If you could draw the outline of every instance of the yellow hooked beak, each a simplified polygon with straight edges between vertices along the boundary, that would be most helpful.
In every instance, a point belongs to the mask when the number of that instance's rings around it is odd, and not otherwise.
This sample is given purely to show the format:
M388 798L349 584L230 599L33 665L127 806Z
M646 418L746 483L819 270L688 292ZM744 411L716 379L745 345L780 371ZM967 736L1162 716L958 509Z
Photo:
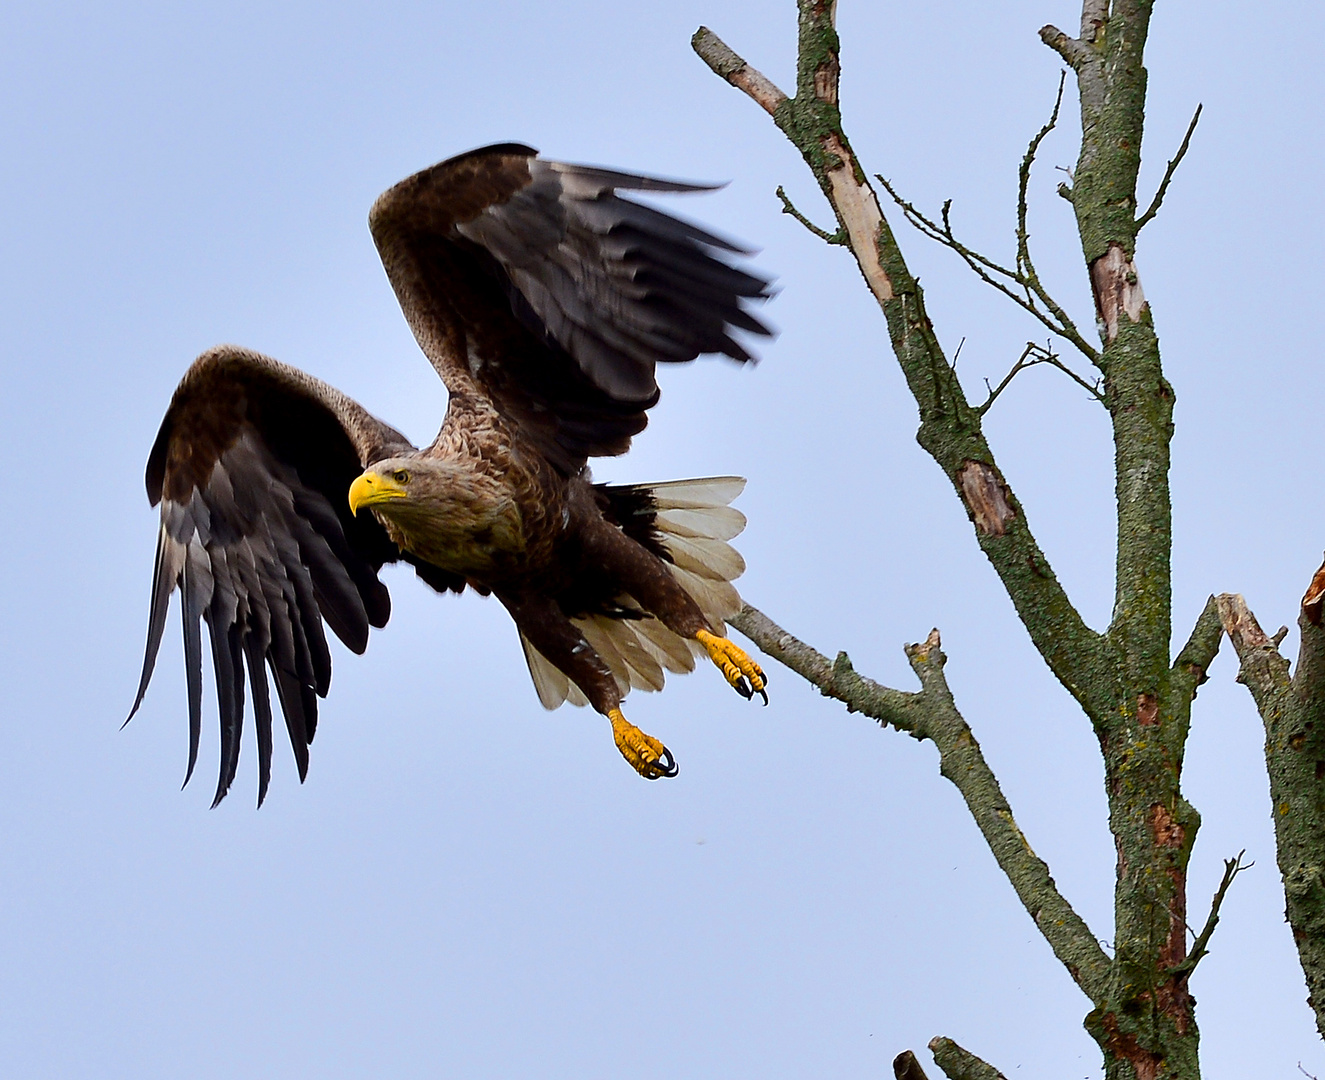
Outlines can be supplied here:
M394 499L408 497L408 492L398 482L370 470L363 473L353 481L349 489L348 500L352 513L356 514L361 507L382 503Z

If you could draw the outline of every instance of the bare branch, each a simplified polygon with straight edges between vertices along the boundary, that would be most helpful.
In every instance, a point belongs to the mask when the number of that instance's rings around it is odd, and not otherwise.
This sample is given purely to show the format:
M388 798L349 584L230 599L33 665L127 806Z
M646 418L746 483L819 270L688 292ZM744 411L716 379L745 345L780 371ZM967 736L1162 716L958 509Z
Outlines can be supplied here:
M1058 890L1043 861L1036 856L1015 821L1009 805L970 728L957 709L942 670L946 661L936 629L923 643L906 647L906 653L923 688L918 692L904 692L881 685L856 673L845 652L832 662L748 604L730 622L766 653L801 675L824 694L842 701L850 711L858 711L918 738L932 741L940 753L940 773L958 788L994 856L1046 940L1082 990L1096 1003L1106 990L1110 961L1085 923Z
M797 209L786 194L781 185L776 190L776 194L782 203L782 212L791 216L805 227L811 233L830 245L845 245L849 242L845 230L840 228L834 233L830 233L815 225Z
M1220 909L1230 886L1238 874L1252 867L1254 863L1242 863L1245 849L1232 859L1224 861L1225 869L1220 883L1214 895L1207 920L1201 932L1196 937L1189 955L1183 962L1172 969L1172 974L1190 974L1208 952L1208 945L1218 923Z
M1099 402L1107 407L1107 401L1097 385L1093 385L1085 380L1069 367L1047 346L1040 346L1032 342L1028 342L1025 349L1011 369L997 387L990 388L988 380L985 380L989 393L985 401L974 409L980 416L985 415L994 402L1020 371L1041 364L1047 364L1065 373L1087 391Z
M1030 279L1039 280L1034 270L1029 251L1029 235L1027 225L1027 196L1030 173L1039 147L1043 140L1055 127L1059 116L1065 84L1066 73L1062 72L1060 78L1055 103L1049 120L1032 139L1020 165L1018 179L1017 230L1018 251L1017 256L1017 268Z
M918 440L942 468L970 512L978 540L1052 671L1097 724L1115 708L1101 688L1112 685L1118 656L1099 634L1085 625L1039 547L999 470L973 410L945 357L924 307L923 294L843 133L838 108L838 39L832 24L832 4L825 0L800 0L797 96L777 106L774 121L801 153L833 207L861 273L885 315L891 343L921 416ZM696 46L721 75L737 63L730 49L717 50L711 32L696 34ZM999 514L993 528L969 499L973 490L994 492L1007 513ZM989 481L973 486L966 481L974 469ZM1072 343L1093 352L1078 334Z
M1056 368L1067 375L1106 408L1108 407L1107 397L1101 388L1101 381L1089 382L1065 364L1056 353L1046 350L1046 354L1033 361L1033 363L1044 363Z
M850 712L861 712L883 723L912 734L916 728L917 694L891 689L855 673L848 661L835 663L783 629L757 609L747 604L730 622L766 653L800 675L827 696L843 702Z
M950 1080L1006 1080L1005 1076L995 1068L946 1037L937 1037L929 1042L929 1048L933 1054L936 1062Z
M772 116L787 97L771 80L748 64L707 28L701 26L692 37L692 48L708 65L715 73L748 95Z
M1023 352L1010 370L997 387L991 388L987 378L985 382L988 390L988 395L984 403L976 407L976 412L983 416L989 409L998 397L1018 373L1036 361L1028 359L1039 349L1034 343L1028 342Z
M1096 57L1094 50L1082 41L1071 37L1061 30L1051 25L1046 25L1039 31L1039 35L1044 43L1059 54L1066 63L1076 71L1086 62Z
M1136 234L1156 215L1161 205L1172 177L1188 150L1191 138L1199 120L1203 106L1199 103L1175 157L1169 161L1164 175L1150 206L1137 221L1135 228Z
M1028 207L1028 186L1031 169L1040 145L1045 137L1055 128L1060 111L1065 83L1065 71L1060 77L1055 103L1049 120L1031 141L1020 165L1018 181L1017 236L1018 244L1017 269L1024 279L1024 288L1038 297L1059 324L1072 333L1063 335L1076 344L1073 335L1084 342L1075 325L1062 307L1045 289L1034 266L1029 249L1029 234L1027 225ZM1086 354L1098 368L1100 360L1092 347Z
M950 219L951 199L945 202L941 211L942 225L930 219L900 195L887 179L876 173L876 178L903 212L909 223L930 239L954 251L981 280L1002 293L1041 322L1053 333L1068 340L1096 366L1100 364L1100 354L1080 333L1066 312L1044 289L1038 278L1004 267L968 247L955 238ZM994 274L1026 291L1027 295L1020 295ZM1032 294L1044 303L1047 312L1035 304Z
M1218 599L1222 623L1242 662L1238 678L1251 692L1264 726L1266 759L1276 838L1277 861L1284 883L1286 911L1309 992L1308 1001L1315 1013L1318 1031L1325 1037L1325 783L1325 630L1320 625L1318 586L1325 585L1325 567L1321 567L1304 599L1298 625L1303 636L1296 669L1290 681L1288 661L1280 655L1272 638L1266 635L1240 595L1222 595Z
M1197 688L1207 680L1207 670L1217 654L1223 635L1218 600L1212 595L1208 600L1193 629L1191 636L1174 661L1171 670L1171 678L1181 686L1183 699L1190 701L1195 697Z

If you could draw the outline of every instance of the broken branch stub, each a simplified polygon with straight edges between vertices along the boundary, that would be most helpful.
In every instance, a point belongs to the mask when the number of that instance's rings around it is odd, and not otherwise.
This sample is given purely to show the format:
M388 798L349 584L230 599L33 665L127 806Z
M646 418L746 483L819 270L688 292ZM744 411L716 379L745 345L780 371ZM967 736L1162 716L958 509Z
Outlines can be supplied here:
M1302 615L1313 625L1320 626L1322 621L1322 604L1325 599L1325 562L1316 572L1301 603Z

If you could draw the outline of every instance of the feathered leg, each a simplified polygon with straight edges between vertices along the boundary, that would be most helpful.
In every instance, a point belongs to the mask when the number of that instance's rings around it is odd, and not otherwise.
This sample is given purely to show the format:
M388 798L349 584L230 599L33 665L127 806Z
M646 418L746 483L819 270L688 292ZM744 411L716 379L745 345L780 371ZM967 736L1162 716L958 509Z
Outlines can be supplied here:
M621 693L611 671L581 633L550 598L533 596L516 599L497 593L528 642L577 685L594 708L610 720L617 748L639 774L647 779L676 776L678 771L675 761L665 745L626 720L620 709Z
M733 688L747 699L758 693L767 705L766 677L760 667L739 646L715 632L696 602L674 577L667 563L613 525L600 519L596 526L585 530L583 553L586 563L604 570L649 613L655 616L674 633L699 642Z

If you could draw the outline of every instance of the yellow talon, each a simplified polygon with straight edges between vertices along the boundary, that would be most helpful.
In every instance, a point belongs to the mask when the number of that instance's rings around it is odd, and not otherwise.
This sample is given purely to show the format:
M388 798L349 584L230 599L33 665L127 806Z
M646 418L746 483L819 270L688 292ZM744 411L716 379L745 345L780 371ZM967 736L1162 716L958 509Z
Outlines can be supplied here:
M712 660L733 688L744 697L750 699L756 692L762 697L764 704L768 705L768 698L765 690L767 679L762 670L742 649L730 640L701 629L694 637L704 646Z
M619 709L611 709L608 714L617 747L623 756L640 775L649 780L677 776L678 769L672 756L664 744L627 721Z

